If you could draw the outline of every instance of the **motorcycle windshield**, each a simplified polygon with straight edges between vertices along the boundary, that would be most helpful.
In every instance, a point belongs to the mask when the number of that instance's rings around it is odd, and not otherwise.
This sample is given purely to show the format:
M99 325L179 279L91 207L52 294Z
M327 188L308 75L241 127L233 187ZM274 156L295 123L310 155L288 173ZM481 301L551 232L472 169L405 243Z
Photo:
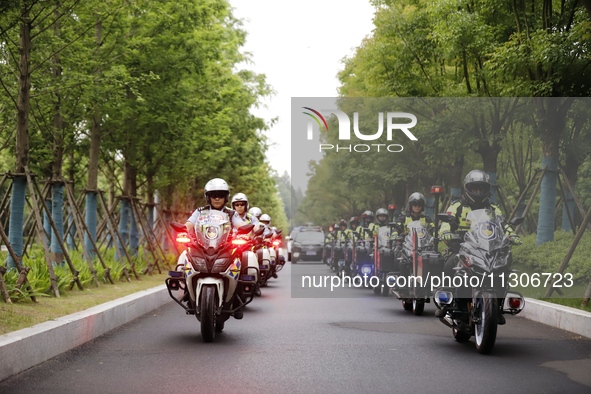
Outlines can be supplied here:
M198 244L207 249L211 248L216 249L218 248L226 242L231 232L230 218L225 212L217 211L203 211L199 217L195 226L195 232Z
M504 220L502 216L495 214L492 210L486 209L473 210L467 214L466 220L470 225L470 229L465 236L464 241L484 251L492 251L504 247L505 234L503 228L503 224Z
M410 222L407 226L408 230L408 236L412 242L413 233L417 233L417 243L418 241L417 248L421 249L425 248L431 245L432 241L432 238L429 233L425 225L421 222L419 220Z

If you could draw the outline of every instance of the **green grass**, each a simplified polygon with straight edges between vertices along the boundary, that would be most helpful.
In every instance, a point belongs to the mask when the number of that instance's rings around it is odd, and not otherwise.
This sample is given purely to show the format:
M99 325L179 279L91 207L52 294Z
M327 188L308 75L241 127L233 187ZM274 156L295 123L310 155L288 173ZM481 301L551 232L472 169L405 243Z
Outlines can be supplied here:
M164 273L151 276L141 276L140 282L134 279L130 282L118 281L113 284L102 284L97 287L90 286L81 291L76 287L71 291L66 291L62 293L60 298L45 295L37 298L37 303L32 302L30 298L20 300L11 304L6 303L0 299L0 335L25 328L90 308L97 305L120 298L133 293L155 287L164 284L167 275Z
M563 282L563 287L559 288L564 294L553 293L551 298L544 298L547 288L542 285L546 277L539 275L542 282L538 287L530 286L525 288L517 286L513 288L528 297L534 298L591 312L591 305L581 306L584 295L591 278L591 260L588 252L591 248L591 234L586 232L577 246L563 274L572 274L573 285L569 287L565 286L568 282ZM570 232L556 231L554 242L548 242L538 246L535 245L536 235L530 235L522 238L523 244L513 248L514 269L520 270L519 274L526 274L530 276L535 273L541 274L548 273L553 274L557 272L574 239L574 235Z
M124 272L124 268L130 269L129 264L122 264L115 259L114 249L104 250L102 255L114 285L104 275L106 270L95 257L93 264L96 275L93 274L83 255L75 251L70 251L71 261L84 290L80 290L74 281L74 274L67 264L52 265L57 281L60 297L56 298L52 290L48 267L41 248L35 245L29 252L29 257L24 259L24 266L31 268L27 278L30 289L16 288L18 273L14 270L9 270L3 277L13 303L7 304L0 295L0 335L51 320L138 292L164 284L169 267L160 265L163 274L158 274L157 268L153 270L153 275L142 275L147 266L146 259L152 261L151 256L147 256L144 250L140 248L138 255L133 258L140 280L137 280L130 270L129 274L131 281L127 282ZM169 254L167 261L169 266L174 266L175 258ZM31 296L36 297L37 303L31 301ZM5 261L5 255L0 254L1 261Z

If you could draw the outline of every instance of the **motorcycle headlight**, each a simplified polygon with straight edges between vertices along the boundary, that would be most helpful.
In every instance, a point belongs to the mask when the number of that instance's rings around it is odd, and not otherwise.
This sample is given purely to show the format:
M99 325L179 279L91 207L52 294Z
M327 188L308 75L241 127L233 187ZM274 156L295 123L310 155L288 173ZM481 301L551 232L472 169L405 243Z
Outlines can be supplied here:
M504 267L508 264L508 260L509 254L507 251L500 251L494 256L493 269L495 270Z
M216 259L212 268L212 273L220 273L226 271L226 270L229 266L231 262L231 259L225 258L219 258L221 259Z
M367 275L371 274L372 270L372 267L369 265L364 265L363 267L362 265L361 272L363 274L367 274Z
M206 259L198 258L192 258L191 261L192 265L194 270L198 272L208 272L207 267L205 260Z

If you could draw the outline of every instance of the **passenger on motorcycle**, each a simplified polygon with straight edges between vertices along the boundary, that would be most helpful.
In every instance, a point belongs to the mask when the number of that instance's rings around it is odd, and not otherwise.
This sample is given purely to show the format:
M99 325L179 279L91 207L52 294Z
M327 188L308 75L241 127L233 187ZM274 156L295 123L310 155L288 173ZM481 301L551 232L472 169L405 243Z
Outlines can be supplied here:
M446 213L455 216L458 224L458 228L452 231L450 223L443 222L440 228L440 238L445 241L450 241L454 239L454 233L462 235L470 229L470 224L465 220L468 212L478 209L492 209L496 215L502 215L501 209L497 205L490 202L491 188L489 175L485 172L481 170L471 170L464 179L463 194L461 199L453 203L447 208ZM448 247L452 253L446 261L444 265L444 271L446 275L452 276L457 262L456 256L459 251L461 241L461 237L457 242L448 242ZM510 235L511 240L513 244L521 244L519 236L507 225L505 232Z

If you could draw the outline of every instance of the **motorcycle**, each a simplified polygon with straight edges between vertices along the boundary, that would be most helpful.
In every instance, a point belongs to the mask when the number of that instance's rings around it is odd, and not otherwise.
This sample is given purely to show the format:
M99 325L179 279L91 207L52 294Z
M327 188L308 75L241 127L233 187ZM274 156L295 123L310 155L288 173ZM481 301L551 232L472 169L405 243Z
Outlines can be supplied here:
M363 277L366 276L369 278L374 274L375 270L373 258L373 241L365 240L358 240L356 245L353 263L352 262L351 269L351 276L359 276Z
M410 222L407 226L408 231L401 246L398 256L400 280L396 281L397 285L392 292L400 299L405 310L412 310L413 314L421 316L424 310L425 303L429 303L432 293L428 282L431 275L438 275L442 273L444 261L442 255L435 250L434 237L429 232L424 223L418 220Z
M515 315L521 312L525 305L524 297L516 291L510 291L508 279L511 269L511 253L512 243L506 232L507 228L503 218L487 208L469 212L466 219L471 229L465 233L457 257L458 264L454 278L463 278L462 285L441 287L435 292L434 299L436 306L440 309L435 313L442 323L451 328L455 341L466 342L474 334L476 348L479 353L486 354L491 352L496 340L498 324L504 324L503 314ZM457 224L455 216L441 213L438 218L443 221ZM516 218L508 224L515 226L522 222L524 218Z
M225 321L232 316L238 319L242 318L242 309L253 300L259 270L256 257L249 249L249 233L254 226L250 224L243 226L236 230L236 235L232 234L230 219L226 213L217 211L204 211L198 219L193 232L188 233L185 224L171 223L172 228L178 232L177 242L186 246L186 258L184 263L178 264L175 271L169 271L169 276L165 281L170 297L190 315L195 315L200 324L202 338L206 342L213 342L216 334L224 329ZM175 295L182 292L180 299Z
M277 279L277 273L282 270L285 264L285 256L281 252L282 248L281 247L282 244L281 229L277 229L277 234L275 238L272 242L272 246L276 253L276 259L275 270L272 276Z
M387 283L389 277L394 277L399 274L392 246L392 242L390 239L391 230L388 226L383 226L378 229L378 233L375 238L374 245L374 263L377 277L379 278L379 285L373 288L375 295L389 296L391 285L393 284Z
M272 268L274 264L274 256L272 255L272 251L269 247L271 240L272 234L266 234L268 235L255 237L256 243L255 241L254 249L256 253L257 259L259 266L259 279L257 283L258 288L266 286L268 280L271 276ZM257 294L260 295L260 291L257 291Z

